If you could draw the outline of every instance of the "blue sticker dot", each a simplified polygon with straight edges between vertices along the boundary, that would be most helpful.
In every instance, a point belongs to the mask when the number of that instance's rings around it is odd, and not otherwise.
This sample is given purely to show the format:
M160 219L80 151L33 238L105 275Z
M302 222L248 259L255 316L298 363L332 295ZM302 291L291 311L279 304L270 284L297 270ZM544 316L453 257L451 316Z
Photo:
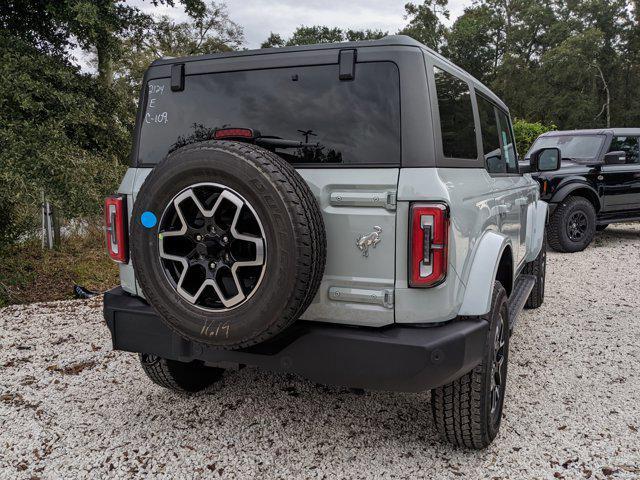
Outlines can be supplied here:
M157 221L155 214L149 211L145 211L141 216L141 222L144 227L148 228L152 228L156 225Z

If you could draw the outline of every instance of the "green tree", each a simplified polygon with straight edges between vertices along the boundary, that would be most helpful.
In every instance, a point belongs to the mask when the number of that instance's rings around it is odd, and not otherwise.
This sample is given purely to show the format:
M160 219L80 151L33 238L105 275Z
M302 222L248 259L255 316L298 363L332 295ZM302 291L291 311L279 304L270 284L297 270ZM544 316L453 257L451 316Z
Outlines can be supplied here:
M434 50L439 52L445 41L446 29L440 18L442 17L449 20L450 14L447 8L448 0L426 0L421 4L407 3L405 6L405 17L409 22L406 27L399 32L399 34L408 35Z
M42 190L69 218L99 213L105 195L114 191L123 172L129 146L131 125L127 120L127 98L101 88L96 78L83 74L60 55L46 55L22 39L2 32L0 39L0 142L0 183L3 187L0 197L0 244L8 242L33 229L37 222Z
M344 35L341 29L335 27L331 28L326 26L301 26L296 29L291 37L287 40L286 44L287 46L298 45L305 45L323 43L336 43L344 40Z
M281 36L280 34L275 33L271 32L268 38L261 44L261 48L269 48L284 47L286 44L285 40Z
M357 41L376 40L384 37L388 35L388 32L377 29L354 30L350 29L345 32L344 35L346 41Z
M189 21L176 22L165 16L148 21L144 26L122 40L122 53L116 68L116 78L131 90L131 97L136 98L140 88L140 83L147 68L156 59L167 56L172 57L224 52L239 49L244 40L242 28L230 19L224 5L211 2L203 9L197 10Z
M557 130L556 126L552 124L548 125L537 122L528 122L525 120L519 119L515 119L513 123L514 133L517 150L521 158L526 154L535 140L542 134L549 131Z
M290 38L284 40L280 34L271 32L270 36L261 44L261 48L266 48L327 43L335 43L349 41L358 41L379 39L389 34L380 30L373 30L369 29L361 30L356 30L350 29L345 31L337 27L317 26L300 26L295 30Z
M446 44L443 48L443 54L475 77L486 82L493 78L504 53L505 37L504 26L502 20L494 15L492 11L486 4L465 9L464 13L456 20L446 35Z

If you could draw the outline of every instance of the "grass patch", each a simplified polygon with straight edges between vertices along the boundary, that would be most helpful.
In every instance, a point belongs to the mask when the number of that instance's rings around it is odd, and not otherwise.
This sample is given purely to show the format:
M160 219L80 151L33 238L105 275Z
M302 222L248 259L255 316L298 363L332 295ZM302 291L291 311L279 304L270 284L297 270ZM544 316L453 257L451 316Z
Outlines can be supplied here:
M12 304L18 304L74 298L73 285L78 284L95 291L103 291L116 286L119 282L118 269L115 263L111 261L106 251L102 232L98 229L93 229L85 236L75 236L64 239L59 250L50 250L42 249L40 243L34 241L10 246L0 251L0 307Z

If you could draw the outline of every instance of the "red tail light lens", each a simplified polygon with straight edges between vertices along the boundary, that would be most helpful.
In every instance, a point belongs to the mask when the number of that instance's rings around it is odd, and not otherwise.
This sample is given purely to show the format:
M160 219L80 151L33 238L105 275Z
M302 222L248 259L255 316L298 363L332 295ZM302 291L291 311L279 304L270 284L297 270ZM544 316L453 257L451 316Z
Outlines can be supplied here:
M128 259L126 202L125 197L121 196L112 196L105 199L105 212L106 240L108 252L112 259L118 262L127 263Z
M418 204L411 205L410 216L410 230L409 235L410 239L409 254L409 286L414 287L433 287L443 282L446 278L448 259L448 238L449 222L448 207L444 204L439 203L429 204Z
M214 136L215 139L226 139L235 138L254 139L254 133L252 129L240 128L223 128L215 131Z

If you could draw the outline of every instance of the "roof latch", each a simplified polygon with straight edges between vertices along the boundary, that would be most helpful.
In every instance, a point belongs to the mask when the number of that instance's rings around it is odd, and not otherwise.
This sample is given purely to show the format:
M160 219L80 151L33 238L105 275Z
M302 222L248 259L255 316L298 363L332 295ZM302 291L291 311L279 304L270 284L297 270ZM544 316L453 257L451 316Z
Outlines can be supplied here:
M171 91L180 91L184 90L185 66L184 64L174 64L171 68Z
M341 50L339 53L339 80L344 81L349 80L353 80L355 76L355 66L356 62L357 50L353 49L347 50Z

